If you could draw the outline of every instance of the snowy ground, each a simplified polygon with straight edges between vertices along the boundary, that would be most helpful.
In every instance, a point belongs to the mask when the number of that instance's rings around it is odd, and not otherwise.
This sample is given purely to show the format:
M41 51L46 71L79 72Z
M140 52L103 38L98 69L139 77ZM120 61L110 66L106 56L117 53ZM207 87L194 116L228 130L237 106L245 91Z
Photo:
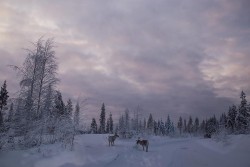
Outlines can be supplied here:
M122 139L116 139L115 146L109 147L107 142L106 135L81 135L76 137L74 151L63 150L60 145L48 145L28 150L10 151L4 151L0 152L0 167L119 167L145 167L149 166L156 167L206 167L250 167L250 135L246 135L230 136L227 142L218 141L214 139L190 138L179 138L157 137L152 136L148 138L150 143L149 152L143 152L141 147L135 147L135 139L124 140Z

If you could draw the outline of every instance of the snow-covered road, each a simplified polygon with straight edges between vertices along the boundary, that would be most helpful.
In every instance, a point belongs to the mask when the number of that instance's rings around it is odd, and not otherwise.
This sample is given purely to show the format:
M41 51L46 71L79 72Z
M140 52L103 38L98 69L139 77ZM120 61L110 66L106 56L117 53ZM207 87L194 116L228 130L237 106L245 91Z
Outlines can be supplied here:
M217 141L213 139L191 138L179 138L157 137L153 136L148 138L150 143L149 152L142 151L142 147L138 147L134 144L136 139L123 140L125 139L116 139L115 146L109 147L108 145L106 135L79 135L75 141L75 146L73 151L61 150L59 146L44 146L40 148L40 153L38 152L38 148L24 151L20 151L0 152L0 166L5 167L14 166L21 167L100 167L145 167L149 166L156 167L204 167L202 166L210 167L250 167L250 135L246 135L230 136L227 142Z

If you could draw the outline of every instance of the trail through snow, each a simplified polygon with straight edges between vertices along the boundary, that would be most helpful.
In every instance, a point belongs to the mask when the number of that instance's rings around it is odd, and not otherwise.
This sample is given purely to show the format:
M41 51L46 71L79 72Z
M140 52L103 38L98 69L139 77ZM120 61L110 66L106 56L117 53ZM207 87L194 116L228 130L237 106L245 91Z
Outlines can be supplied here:
M192 138L173 138L152 136L148 138L149 142L149 152L142 151L142 147L135 145L135 139L123 140L125 139L117 139L115 142L115 146L109 147L107 140L107 135L81 135L76 138L74 150L71 151L60 149L60 147L55 145L45 146L40 147L40 153L37 148L23 151L23 150L18 151L0 152L0 166L3 167L15 166L20 167L119 167L166 167L204 167L234 167L238 166L243 167L250 167L250 135L230 136L229 142L226 143L217 141L212 139Z

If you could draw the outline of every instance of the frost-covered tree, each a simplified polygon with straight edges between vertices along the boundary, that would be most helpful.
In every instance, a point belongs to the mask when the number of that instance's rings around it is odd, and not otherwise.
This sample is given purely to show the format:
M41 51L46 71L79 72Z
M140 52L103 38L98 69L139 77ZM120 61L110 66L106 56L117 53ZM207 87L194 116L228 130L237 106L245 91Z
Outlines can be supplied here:
M199 128L200 125L198 117L196 117L195 120L193 128L194 133L196 133L197 135Z
M91 127L91 133L96 134L97 132L97 124L95 118L92 118Z
M227 126L231 131L233 133L235 132L236 126L237 109L235 105L231 106L233 107L229 107L228 116Z
M80 106L78 100L75 107L74 118L74 126L76 131L80 130L79 129L80 117Z
M182 117L179 117L178 125L177 126L179 130L181 136L182 132L183 124Z
M35 43L32 44L35 46L33 50L28 49L28 54L23 64L24 65L20 67L16 66L12 66L17 70L20 77L21 77L20 86L21 86L20 97L25 100L25 107L26 117L27 123L32 122L36 120L41 118L43 114L42 105L43 107L46 100L47 91L49 86L53 89L59 81L57 77L57 68L58 68L55 56L54 43L53 39L48 39L45 41L41 38Z
M205 133L206 124L205 120L203 120L200 125L200 131L199 129L200 133Z
M100 123L99 132L102 134L106 133L105 132L105 125L106 117L105 108L105 104L103 103L101 108L100 119L99 118Z
M183 132L186 133L187 133L187 123L185 118L184 121L184 128Z
M125 128L126 132L129 132L130 130L130 120L129 111L127 108L125 111Z
M54 112L52 113L56 114L57 118L58 117L65 114L66 113L65 110L65 105L63 101L62 96L60 91L56 91L55 100Z
M190 115L189 120L187 125L187 129L188 133L192 133L193 131L193 120L191 116Z
M209 135L216 133L218 130L218 125L219 127L218 122L215 116L213 116L213 117L207 120L205 130L206 134L211 134Z
M3 118L3 112L4 106L8 105L7 104L8 96L9 98L8 94L6 81L4 81L2 88L1 86L0 97L0 130L2 129L4 121Z
M65 105L66 113L71 117L72 116L73 108L72 102L71 99L68 99L66 106Z
M143 129L144 133L147 127L147 123L146 118L144 118L143 123Z
M112 115L110 112L109 117L107 120L106 131L106 133L113 133L113 122Z
M165 124L165 130L167 135L169 135L169 134L171 131L171 122L169 114L167 117L167 120Z
M10 106L9 112L8 115L8 122L13 122L14 114L14 103L12 102Z
M127 137L125 135L126 130L125 127L125 120L123 115L121 115L121 117L119 119L119 125L118 126L119 132L122 136L123 138Z
M158 125L157 121L154 120L153 125L154 125L153 130L153 131L155 135L159 135L159 123ZM159 121L158 120L158 122L159 122Z
M239 107L239 113L237 119L237 123L238 131L241 133L246 133L246 131L249 125L249 120L250 114L247 107L247 102L245 93L242 90L241 94L240 99L241 97L241 103Z
M150 114L147 122L147 126L148 132L150 135L153 131L154 125L154 121L151 113Z

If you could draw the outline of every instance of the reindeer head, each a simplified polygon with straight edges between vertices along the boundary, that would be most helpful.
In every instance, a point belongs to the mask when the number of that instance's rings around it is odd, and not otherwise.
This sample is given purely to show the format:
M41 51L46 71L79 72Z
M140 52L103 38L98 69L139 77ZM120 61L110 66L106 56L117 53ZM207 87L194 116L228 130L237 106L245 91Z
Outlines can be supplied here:
M140 142L140 138L139 136L137 141L136 139L136 141L137 146Z

